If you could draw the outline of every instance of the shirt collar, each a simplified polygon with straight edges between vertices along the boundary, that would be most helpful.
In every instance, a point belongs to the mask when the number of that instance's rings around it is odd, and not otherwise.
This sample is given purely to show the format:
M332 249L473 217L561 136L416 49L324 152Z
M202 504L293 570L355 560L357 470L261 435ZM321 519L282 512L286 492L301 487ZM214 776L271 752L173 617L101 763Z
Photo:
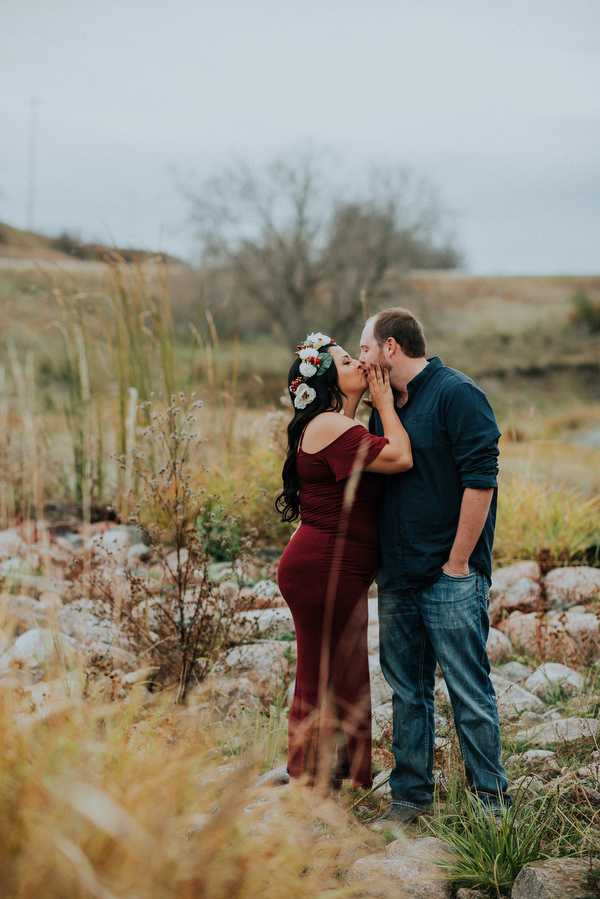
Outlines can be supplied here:
M410 399L423 385L427 383L430 378L443 366L443 363L439 356L435 356L427 359L428 364L409 382L407 386L408 398Z

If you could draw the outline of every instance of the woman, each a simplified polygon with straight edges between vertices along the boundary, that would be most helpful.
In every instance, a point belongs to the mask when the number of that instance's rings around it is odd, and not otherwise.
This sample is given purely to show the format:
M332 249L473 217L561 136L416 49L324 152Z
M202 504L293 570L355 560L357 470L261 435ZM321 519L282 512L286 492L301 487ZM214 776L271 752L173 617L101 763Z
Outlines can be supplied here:
M301 518L301 524L282 555L278 571L279 587L293 615L297 639L297 666L295 692L289 719L288 772L303 785L303 796L320 819L341 824L347 817L329 795L333 759L337 745L336 781L351 775L355 787L371 787L371 712L367 644L367 592L378 565L377 505L384 483L377 475L403 472L412 467L410 441L394 410L394 400L387 371L374 364L367 372L329 337L319 333L308 336L289 372L289 392L296 411L288 427L288 452L282 475L284 487L275 504L286 522ZM384 437L374 437L353 417L367 387L384 426Z

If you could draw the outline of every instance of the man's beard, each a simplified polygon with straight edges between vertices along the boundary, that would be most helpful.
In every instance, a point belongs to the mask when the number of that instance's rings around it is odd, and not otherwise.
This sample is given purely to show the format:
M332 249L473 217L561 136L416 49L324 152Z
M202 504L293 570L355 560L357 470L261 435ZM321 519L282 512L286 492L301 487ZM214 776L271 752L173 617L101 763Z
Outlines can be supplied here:
M383 348L380 348L378 357L377 362L381 367L381 368L386 370L390 373L392 368L390 364L385 361L385 358Z

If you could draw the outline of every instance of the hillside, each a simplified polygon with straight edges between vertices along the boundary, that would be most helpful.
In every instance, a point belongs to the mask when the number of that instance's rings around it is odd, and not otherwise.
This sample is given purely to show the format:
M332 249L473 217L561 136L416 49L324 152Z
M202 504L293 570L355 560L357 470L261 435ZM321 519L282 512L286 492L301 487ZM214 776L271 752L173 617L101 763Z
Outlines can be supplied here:
M84 261L101 261L103 253L119 256L129 262L135 259L142 262L157 256L159 251L143 249L107 247L82 242L67 233L62 234L57 237L48 237L44 235L19 229L0 221L0 259L11 259L45 261L63 261L77 259ZM166 262L178 263L180 260L167 254L160 254Z

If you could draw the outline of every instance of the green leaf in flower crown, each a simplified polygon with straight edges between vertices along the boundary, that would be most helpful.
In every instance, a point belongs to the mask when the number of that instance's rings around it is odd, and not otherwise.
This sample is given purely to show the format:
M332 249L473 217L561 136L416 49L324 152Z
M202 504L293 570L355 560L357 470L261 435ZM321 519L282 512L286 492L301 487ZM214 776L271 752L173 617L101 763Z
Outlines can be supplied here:
M318 370L318 375L322 375L330 366L333 360L333 356L329 353L319 353L318 358L319 363Z

